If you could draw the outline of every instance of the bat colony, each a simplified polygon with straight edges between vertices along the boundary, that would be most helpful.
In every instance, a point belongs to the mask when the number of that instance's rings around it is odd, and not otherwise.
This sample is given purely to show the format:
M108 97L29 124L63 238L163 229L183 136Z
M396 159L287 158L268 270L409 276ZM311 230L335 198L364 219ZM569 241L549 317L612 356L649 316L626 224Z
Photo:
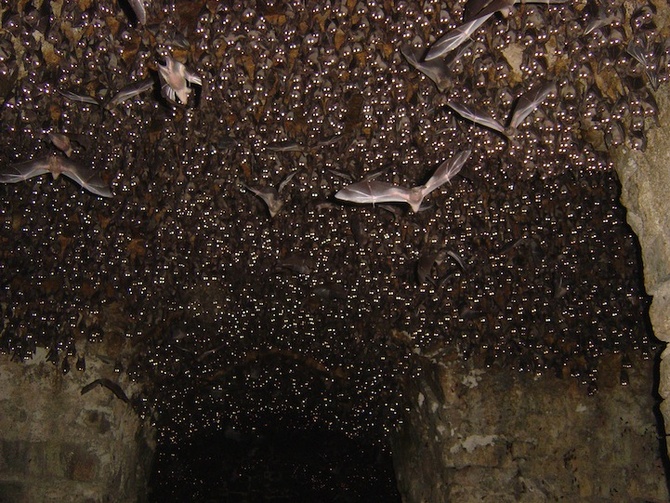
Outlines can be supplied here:
M421 55L413 48L403 47L401 51L408 63L431 79L441 91L449 77L447 55L464 44L496 11L506 16L513 4L528 3L561 4L568 0L469 0L466 5L463 24L446 33ZM425 185L408 188L368 178L360 182L351 184L335 194L337 200L363 204L394 203L407 203L414 212L418 212L424 199L432 192L456 176L470 155L471 150L463 150L440 165ZM52 143L67 156L54 154L40 159L12 164L0 171L0 183L16 183L49 172L56 178L62 174L73 180L84 189L102 197L112 197L112 192L96 171L70 160L73 151L68 136L58 133L48 133ZM518 99L507 122L503 124L489 114L452 101L447 101L447 106L462 118L499 133L509 139L513 138L522 122L550 95L556 93L556 83L548 82L533 88ZM187 105L192 85L203 86L201 77L187 69L184 64L164 55L165 64L157 63L161 94L172 105ZM92 97L59 90L60 94L70 100L103 107L108 109L149 90L156 84L152 77L128 85L104 102ZM287 175L278 188L241 186L259 197L267 206L270 216L274 217L284 205L280 193L294 176L295 172ZM129 4L140 24L146 24L146 12L143 0L130 0ZM306 148L295 142L267 146L268 150L284 152L302 151ZM627 51L642 64L647 65L643 49L631 43ZM462 52L457 52L454 59L458 59Z

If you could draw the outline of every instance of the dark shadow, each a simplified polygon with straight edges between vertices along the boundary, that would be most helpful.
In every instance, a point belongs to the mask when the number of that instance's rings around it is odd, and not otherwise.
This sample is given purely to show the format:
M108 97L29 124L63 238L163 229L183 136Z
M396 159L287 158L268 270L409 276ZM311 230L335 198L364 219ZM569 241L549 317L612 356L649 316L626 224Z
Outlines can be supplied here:
M192 437L178 445L158 445L150 486L149 502L238 502L242 501L265 502L308 502L389 503L400 502L390 453L377 446L368 445L358 440L353 440L338 432L322 430L303 430L269 429L254 433L243 433L229 427L222 431L208 431Z

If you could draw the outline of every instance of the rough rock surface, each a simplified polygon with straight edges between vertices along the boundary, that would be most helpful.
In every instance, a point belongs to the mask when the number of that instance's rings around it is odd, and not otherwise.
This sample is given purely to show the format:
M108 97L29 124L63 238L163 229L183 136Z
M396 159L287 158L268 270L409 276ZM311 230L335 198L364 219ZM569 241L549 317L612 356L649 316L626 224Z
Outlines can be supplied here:
M602 364L600 376L602 387L599 393L591 396L574 380L544 376L536 378L526 373L512 373L495 369L480 369L457 362L446 365L425 367L408 396L410 400L408 420L394 435L393 450L399 487L406 503L433 502L528 502L667 501L668 495L657 434L651 378L653 361L641 361L631 365L627 386L621 386L620 357L612 357Z
M87 371L74 371L66 375L54 371L53 365L45 360L46 351L38 350L34 358L22 364L11 362L7 356L0 357L0 503L17 503L70 501L91 503L106 501L136 503L146 496L146 486L153 453L153 433L146 429L129 404L116 397L109 389L97 385L82 396L81 389L87 384L105 375L112 381L118 380L110 366L90 358Z

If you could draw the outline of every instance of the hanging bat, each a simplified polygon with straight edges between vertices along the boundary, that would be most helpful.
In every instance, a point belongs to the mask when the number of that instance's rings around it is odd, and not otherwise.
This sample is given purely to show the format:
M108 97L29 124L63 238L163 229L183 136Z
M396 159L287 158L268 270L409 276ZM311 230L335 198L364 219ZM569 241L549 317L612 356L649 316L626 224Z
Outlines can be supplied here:
M98 385L105 387L111 391L118 398L127 403L129 403L129 399L120 386L116 383L106 378L99 378L90 383L83 387L81 391L81 395L85 394L92 390Z
M84 167L58 155L51 155L44 158L13 164L1 170L0 171L0 183L17 183L48 172L52 173L54 180L62 174L73 180L83 188L90 192L103 197L113 197L109 188L96 172L89 168Z
M411 188L402 187L388 183L367 179L363 181L349 185L335 194L335 198L344 201L365 204L394 203L407 203L414 212L418 212L425 197L445 183L451 180L461 169L471 152L470 149L459 153L454 157L442 163L427 182L423 185Z
M158 63L159 76L162 83L162 94L169 102L176 103L186 104L191 90L188 84L195 84L202 87L202 81L199 76L187 70L185 65L175 60L168 56L165 56L166 61L165 65Z
M250 187L244 184L241 184L244 188L262 199L267 206L271 217L273 217L279 212L283 205L283 202L279 196L285 187L295 175L298 171L294 171L287 176L279 185L277 189L273 187L262 187L256 188Z
M477 124L500 133L510 139L515 136L517 129L523 122L539 105L546 97L553 93L556 93L556 86L554 82L548 82L536 89L529 91L518 99L514 107L507 127L487 113L478 111L454 102L449 102L446 104L460 116Z

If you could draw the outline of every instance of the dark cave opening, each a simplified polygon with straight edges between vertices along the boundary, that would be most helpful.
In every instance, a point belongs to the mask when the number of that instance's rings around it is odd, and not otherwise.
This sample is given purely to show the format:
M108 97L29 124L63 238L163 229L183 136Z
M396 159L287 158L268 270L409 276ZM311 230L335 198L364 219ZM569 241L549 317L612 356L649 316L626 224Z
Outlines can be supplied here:
M339 432L316 428L284 428L279 422L273 426L244 433L232 427L201 432L180 443L163 442L158 445L149 486L149 502L293 502L305 501L334 502L400 502L390 452L379 444L369 443L362 439L352 439Z

